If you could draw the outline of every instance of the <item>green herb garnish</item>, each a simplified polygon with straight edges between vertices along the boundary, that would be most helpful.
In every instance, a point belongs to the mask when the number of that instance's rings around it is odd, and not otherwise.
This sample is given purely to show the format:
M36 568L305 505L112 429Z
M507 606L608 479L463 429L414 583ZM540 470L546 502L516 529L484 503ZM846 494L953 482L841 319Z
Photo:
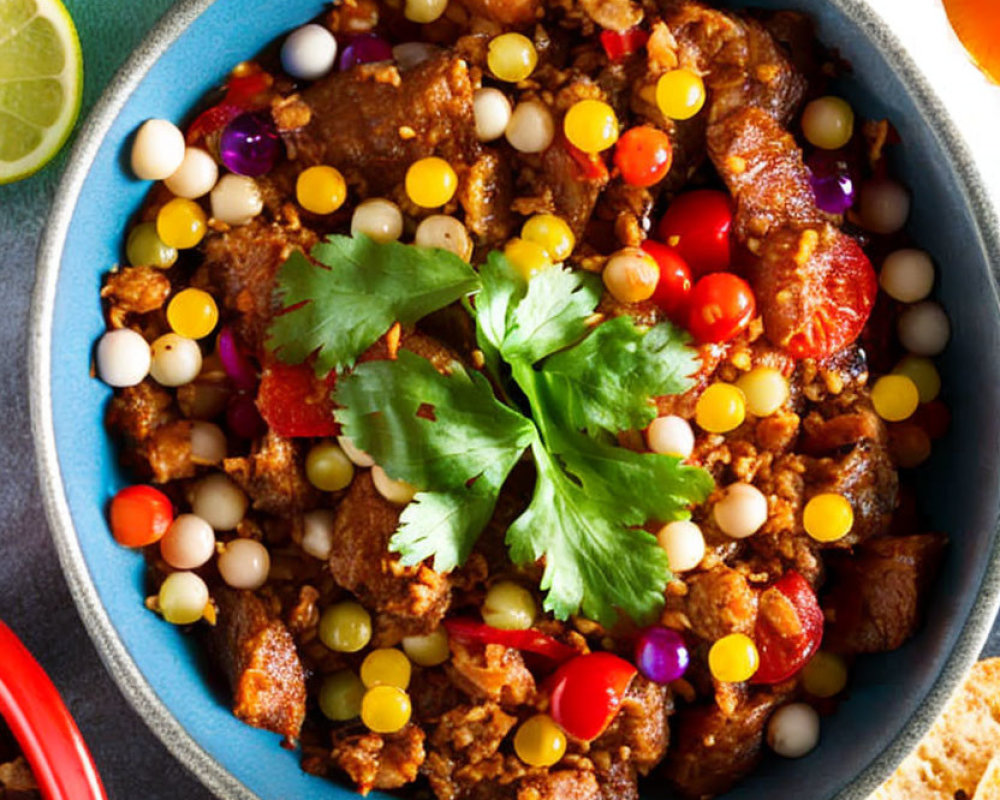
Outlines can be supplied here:
M544 562L545 608L561 619L579 611L605 624L613 624L621 612L642 622L659 610L670 574L666 554L641 526L651 519L664 522L687 517L689 506L705 500L713 485L709 474L672 457L632 451L617 445L614 434L643 427L656 417L652 396L686 391L698 363L685 335L667 323L643 330L627 317L591 324L601 293L599 278L583 273L553 268L526 284L498 252L477 273L451 253L335 236L312 251L313 264L302 254L290 258L279 273L279 294L286 310L272 326L269 345L282 360L299 364L315 354L318 374L350 365L397 321L408 324L465 296L473 296L477 338L494 384L523 399L524 409L498 399L490 380L457 364L444 376L423 358L402 349L397 360L366 362L337 379L335 416L349 436L392 476L422 489L402 513L400 526L390 545L406 565L433 558L436 570L449 571L465 561L493 514L498 496L513 466L530 450L538 472L530 507L507 529L507 543L514 563Z

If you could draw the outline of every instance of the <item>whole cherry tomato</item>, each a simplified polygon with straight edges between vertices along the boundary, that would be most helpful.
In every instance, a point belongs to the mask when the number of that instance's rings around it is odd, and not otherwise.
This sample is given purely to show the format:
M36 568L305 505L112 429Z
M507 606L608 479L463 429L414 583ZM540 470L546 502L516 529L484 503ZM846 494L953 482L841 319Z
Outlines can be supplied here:
M698 280L689 296L688 329L700 343L720 343L728 341L745 329L756 313L756 300L750 285L744 280L732 273L720 272L706 275Z
M760 658L760 665L751 682L759 684L774 684L788 679L800 670L819 649L823 635L824 617L812 588L802 575L790 569L762 594L754 636Z
M146 485L137 485L124 488L117 493L111 501L109 514L111 531L116 541L123 546L137 548L153 544L161 539L174 520L172 503L166 495L153 487Z
M266 365L262 373L256 401L258 410L269 426L278 434L287 438L330 436L339 435L339 426L334 419L334 405L330 395L335 382L335 372L325 379L317 378L312 367L307 364L291 365L275 362Z
M644 188L652 186L664 179L672 166L673 150L669 136L663 131L652 126L646 125L629 129L620 137L615 149L614 162L624 181L630 185Z
M642 245L642 249L655 259L660 269L660 277L655 291L651 299L660 308L672 319L682 324L686 322L686 315L692 287L691 272L683 259L672 247L647 239Z
M726 192L706 189L688 192L677 196L667 209L658 226L657 235L661 241L677 249L691 270L693 277L728 269L731 261L730 233L733 216L732 201Z
M597 738L607 727L617 713L630 684L637 673L636 667L618 656L604 652L597 652L578 656L560 666L551 679L550 714L568 735L584 741L590 741Z

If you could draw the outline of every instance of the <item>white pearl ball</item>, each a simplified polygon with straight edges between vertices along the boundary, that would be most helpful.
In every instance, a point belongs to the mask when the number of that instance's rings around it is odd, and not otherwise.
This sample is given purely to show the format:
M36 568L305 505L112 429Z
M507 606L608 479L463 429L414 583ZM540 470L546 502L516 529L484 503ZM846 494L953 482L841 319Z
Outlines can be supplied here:
M310 556L325 561L329 558L333 548L334 512L329 510L315 510L305 514L303 518L303 534L301 542L302 549Z
M352 237L362 232L380 244L398 240L403 235L403 216L399 206L389 200L381 198L374 198L365 201L358 205L352 217L351 230Z
M338 436L337 441L341 448L347 456L349 460L359 467L364 468L369 468L373 467L375 463L371 456L356 446L352 438L345 436Z
M909 191L895 180L886 178L869 181L861 187L858 210L861 223L866 229L879 234L889 234L897 232L904 227L909 216L911 203Z
M215 220L234 227L246 225L263 211L263 199L256 181L251 177L232 174L222 176L210 194L212 216Z
M943 352L950 338L950 323L946 313L938 303L931 301L924 301L906 309L899 317L897 325L897 333L902 346L915 355L933 357Z
M209 193L214 187L218 179L218 167L215 161L209 153L200 148L188 147L185 152L184 159L176 171L164 181L167 188L176 196L191 199L197 199Z
M931 293L935 278L934 265L929 255L922 250L907 248L892 252L884 261L879 279L882 289L893 299L906 303L914 303L924 299Z
M657 418L648 427L646 433L647 444L651 451L658 454L675 456L681 458L688 458L692 454L695 443L695 437L690 424L683 418L671 415Z
M536 101L526 101L517 105L513 112L505 132L507 140L515 150L524 153L541 153L551 145L555 136L555 124L550 111L543 103Z
M132 329L118 329L104 334L99 341L96 351L96 367L99 378L108 385L119 388L133 386L140 384L149 372L151 364L151 348L142 335Z
M281 48L281 60L284 70L294 78L311 81L323 77L332 70L337 56L337 42L332 33L322 26L312 23L304 26L289 34Z
M675 521L663 526L657 534L659 545L667 552L670 568L674 573L687 571L696 568L704 557L706 548L702 531L698 525L690 521Z
M464 224L454 217L446 215L433 215L424 219L417 228L414 242L416 246L424 248L436 248L448 250L467 262L472 258L473 244Z
M200 348L196 341L182 337L174 333L169 333L161 336L152 343L151 350L151 360L150 373L157 382L166 387L178 387L192 382L200 373L203 359Z
M495 88L481 88L475 92L473 103L476 131L479 140L485 142L493 141L503 136L510 122L512 115L512 107L509 99L503 92Z
M150 119L138 129L131 151L131 167L136 176L143 180L163 180L170 177L182 164L185 154L186 147L183 134L173 123L162 119Z
M732 538L742 539L751 536L759 530L767 520L768 514L767 498L755 487L746 483L738 482L730 485L726 488L724 497L713 506L713 516L721 531Z
M219 426L213 423L202 421L194 421L192 425L190 439L192 461L198 464L205 465L218 464L227 456L227 443L225 434Z
M160 541L160 549L161 555L166 563L177 569L195 569L207 563L214 554L216 541L213 529L206 521L193 514L182 514L176 518Z
M405 505L412 501L417 492L415 487L404 481L391 479L379 465L372 467L372 479L376 489L388 502L398 505Z
M787 758L799 758L811 752L818 744L820 732L820 721L818 713L806 703L791 703L777 710L768 721L767 736L768 744L775 753Z
M256 540L240 538L227 543L217 562L220 575L229 586L236 589L255 590L259 588L266 582L270 567L270 559L268 549Z
M205 520L217 531L234 530L244 517L248 504L247 497L239 487L224 473L214 473L198 481L192 489L190 499L193 513Z
M441 48L428 42L407 42L393 47L392 52L397 68L401 71L406 71L433 58L439 53Z

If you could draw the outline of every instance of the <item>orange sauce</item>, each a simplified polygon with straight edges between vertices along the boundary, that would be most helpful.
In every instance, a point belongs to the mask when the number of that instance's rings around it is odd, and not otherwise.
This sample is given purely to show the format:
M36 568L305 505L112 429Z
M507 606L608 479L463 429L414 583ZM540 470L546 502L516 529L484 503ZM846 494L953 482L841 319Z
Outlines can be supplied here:
M995 82L1000 83L1000 0L944 0L944 5L950 21L956 33L977 66Z

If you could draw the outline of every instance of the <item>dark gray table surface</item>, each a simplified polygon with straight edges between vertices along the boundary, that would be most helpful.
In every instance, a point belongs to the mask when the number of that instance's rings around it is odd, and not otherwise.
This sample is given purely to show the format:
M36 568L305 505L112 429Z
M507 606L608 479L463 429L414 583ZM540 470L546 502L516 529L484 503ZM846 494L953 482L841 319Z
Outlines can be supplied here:
M0 614L39 659L61 691L89 743L112 800L162 800L211 798L211 794L173 759L129 707L104 668L81 623L62 576L40 501L29 422L27 384L27 336L36 249L66 155L34 177L0 189L0 328L0 414L5 422L0 434ZM91 106L113 73L155 19L171 4L171 0L144 0L140 3L127 3L122 0L66 0L80 31L86 58L85 108ZM1000 655L1000 625L994 631L983 654Z

